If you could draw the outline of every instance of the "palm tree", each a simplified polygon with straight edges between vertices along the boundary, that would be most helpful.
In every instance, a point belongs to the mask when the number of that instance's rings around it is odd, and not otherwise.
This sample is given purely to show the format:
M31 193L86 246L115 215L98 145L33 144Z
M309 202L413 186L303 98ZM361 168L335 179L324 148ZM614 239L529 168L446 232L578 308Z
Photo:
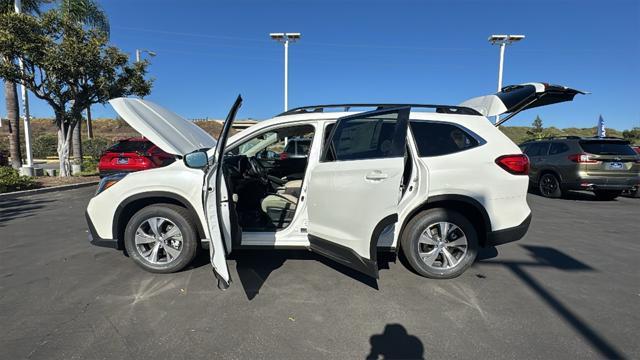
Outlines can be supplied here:
M95 0L61 0L60 5L58 10L62 16L88 27L102 32L108 37L110 33L110 27L108 18L106 14ZM82 164L82 150L81 121L78 121L76 126L73 131L72 139L74 160L76 164ZM92 129L90 108L87 108L87 123L89 138L92 138Z
M9 134L9 148L12 167L19 169L22 165L22 160L20 134L19 107L17 91L17 87L15 83L5 81L5 99L9 124L8 130ZM39 13L39 6L43 3L48 1L42 0L22 0L22 11L26 13ZM0 13L7 13L15 11L14 4L14 0L0 0ZM3 58L2 61L14 61L14 59Z

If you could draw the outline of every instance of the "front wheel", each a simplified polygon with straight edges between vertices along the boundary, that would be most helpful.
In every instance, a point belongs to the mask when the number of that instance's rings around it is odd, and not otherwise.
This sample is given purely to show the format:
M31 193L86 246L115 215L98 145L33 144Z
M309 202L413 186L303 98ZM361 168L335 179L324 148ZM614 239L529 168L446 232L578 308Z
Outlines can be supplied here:
M133 215L125 229L124 244L129 255L136 264L148 271L158 273L171 273L179 271L185 267L194 259L197 249L197 240L196 227L192 218L187 209L173 204L158 204L145 207Z
M613 200L622 194L622 191L606 190L594 190L595 197L599 200L608 201Z
M455 211L439 208L422 211L410 220L402 236L401 243L402 251L412 268L419 274L426 277L437 279L445 279L457 277L472 265L477 255L478 247L478 239L476 230L467 218Z

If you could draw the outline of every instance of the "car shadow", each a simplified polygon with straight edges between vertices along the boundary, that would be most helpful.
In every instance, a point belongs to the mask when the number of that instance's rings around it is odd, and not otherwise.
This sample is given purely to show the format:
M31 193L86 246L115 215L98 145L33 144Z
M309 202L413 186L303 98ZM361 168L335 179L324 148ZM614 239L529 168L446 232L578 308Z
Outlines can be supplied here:
M575 190L577 191L566 191L562 197L550 199L551 200L579 201L602 202L613 202L618 199L608 200L600 199L595 196L592 192ZM540 194L537 190L530 190L529 194L542 198L546 198Z
M409 334L404 326L397 324L387 324L381 334L376 334L371 336L369 341L371 347L369 353L366 357L367 360L384 359L424 359L424 346L418 337Z
M528 273L527 269L546 268L557 269L563 271L597 271L594 268L556 249L547 246L525 245L519 245L528 252L533 261L516 261L483 259L479 261L479 265L492 265L505 267L509 270L526 285L560 317L589 343L604 358L622 359L626 357L577 314L572 311L569 305L565 304L544 287L541 283ZM478 274L477 277L486 278L486 276Z
M33 199L25 197L26 198L11 198L0 201L1 208L0 211L0 227L4 227L6 222L13 220L32 216L37 214L37 210L44 208L46 204L54 201L55 200L39 199Z
M239 278L248 300L253 300L259 293L262 287L272 272L282 267L285 262L289 260L302 260L317 261L345 275L374 289L378 290L377 280L343 265L309 251L301 250L271 250L266 257L264 250L239 250L234 252L227 258L236 263L236 270ZM395 262L396 257L394 253L385 253L383 252L378 254L378 267L380 270L389 269L389 262Z

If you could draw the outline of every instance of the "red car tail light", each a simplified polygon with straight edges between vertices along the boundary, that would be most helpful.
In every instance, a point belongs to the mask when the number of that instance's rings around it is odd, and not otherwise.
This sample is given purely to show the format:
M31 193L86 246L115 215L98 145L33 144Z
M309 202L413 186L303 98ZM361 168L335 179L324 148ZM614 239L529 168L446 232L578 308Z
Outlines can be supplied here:
M581 153L582 154L577 154L569 155L568 158L569 160L574 162L577 163L598 163L598 161L590 158L591 157L587 154Z
M511 155L507 155L501 156L495 160L496 164L508 172L515 175L528 175L529 171L529 160L527 156L523 154L515 154Z
M288 159L289 155L288 157L288 153L284 152L280 153L279 159L281 160L285 160Z

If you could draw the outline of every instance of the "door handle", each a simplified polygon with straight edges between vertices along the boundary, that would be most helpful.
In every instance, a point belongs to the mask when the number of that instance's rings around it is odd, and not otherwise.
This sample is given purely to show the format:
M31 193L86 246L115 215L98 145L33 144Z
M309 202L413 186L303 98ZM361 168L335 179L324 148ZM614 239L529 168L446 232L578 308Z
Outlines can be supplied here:
M365 177L366 180L370 180L375 181L383 180L389 177L388 176L388 175L378 170L376 170L372 172L367 174Z

